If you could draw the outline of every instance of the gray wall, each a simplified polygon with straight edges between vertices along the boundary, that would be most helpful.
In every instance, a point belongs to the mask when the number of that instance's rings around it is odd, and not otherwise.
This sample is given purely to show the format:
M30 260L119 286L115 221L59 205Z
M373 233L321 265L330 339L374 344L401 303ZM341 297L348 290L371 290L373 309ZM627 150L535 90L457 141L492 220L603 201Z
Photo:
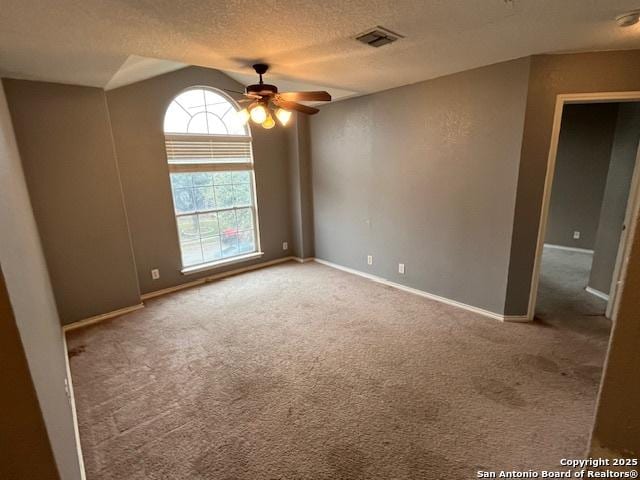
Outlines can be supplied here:
M290 191L292 254L300 258L308 258L315 256L313 224L313 209L311 167L311 157L309 139L309 117L304 115L296 114L295 120L289 129L289 171Z
M66 374L65 352L63 346L62 335L54 298L18 152L3 89L0 83L0 260L16 322L60 477L64 480L80 480L80 465L77 457L72 415L70 405L64 389Z
M546 234L546 243L593 250L594 246L610 160L617 115L617 103L599 104L568 104L563 111ZM581 231L580 239L573 239L573 231Z
M325 106L310 120L316 257L380 276L415 288L498 313L503 313L515 199L530 59L520 59ZM398 274L398 263L405 263L406 275ZM374 266L367 266L367 254L374 255Z
M524 130L517 186L517 194L509 268L509 277L505 312L510 315L525 315L527 311L534 262L546 171L556 98L561 93L640 91L640 50L558 55L532 56Z
M65 324L139 303L139 293L132 252L104 94L101 89L47 83L5 79L4 83L34 212L40 233L61 320Z
M242 86L222 73L206 68L190 67L107 92L107 97L135 257L139 282L143 294L188 282L200 277L211 275L211 271L186 276L181 274L181 259L172 202L164 140L163 123L165 111L171 100L186 87L201 85L242 91ZM258 263L290 255L282 247L282 241L289 241L290 229L288 143L287 132L281 128L266 131L260 127L252 129L261 242L265 257L245 264ZM149 271L154 268L160 269L160 279L153 281ZM237 268L236 264L215 272Z
M619 246L619 242L627 206L627 202L638 149L640 134L640 103L620 103L609 169L595 245L595 249L589 282L589 286L604 293L609 293Z

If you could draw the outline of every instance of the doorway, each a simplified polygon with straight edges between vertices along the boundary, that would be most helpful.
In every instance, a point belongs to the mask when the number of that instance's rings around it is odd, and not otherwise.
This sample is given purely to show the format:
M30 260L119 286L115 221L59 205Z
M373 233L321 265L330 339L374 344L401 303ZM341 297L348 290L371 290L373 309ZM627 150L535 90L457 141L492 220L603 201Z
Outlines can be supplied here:
M629 241L635 231L638 205L638 140L640 136L640 92L629 93L558 95L551 141L535 264L529 306L529 318L538 318L551 323L561 323L570 328L598 332L608 339L610 319L615 320L618 295L624 283Z

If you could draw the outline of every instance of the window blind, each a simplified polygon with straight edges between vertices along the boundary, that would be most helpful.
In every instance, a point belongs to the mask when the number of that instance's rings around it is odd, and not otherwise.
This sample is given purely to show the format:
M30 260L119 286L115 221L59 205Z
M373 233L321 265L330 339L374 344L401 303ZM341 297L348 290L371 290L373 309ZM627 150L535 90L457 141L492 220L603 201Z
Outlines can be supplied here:
M251 138L242 136L183 135L165 135L166 152L169 164L209 164L232 163L252 163L251 144Z

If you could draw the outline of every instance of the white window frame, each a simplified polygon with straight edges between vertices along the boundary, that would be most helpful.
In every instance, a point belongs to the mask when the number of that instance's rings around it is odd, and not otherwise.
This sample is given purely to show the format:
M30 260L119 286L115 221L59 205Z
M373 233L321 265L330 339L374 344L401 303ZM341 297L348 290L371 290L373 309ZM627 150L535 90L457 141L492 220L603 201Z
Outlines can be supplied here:
M164 132L170 188L177 235L182 267L181 273L185 275L213 269L228 265L247 261L262 257L264 253L261 248L258 205L257 199L252 137L250 127L247 123L246 127L247 135L233 135L178 133L170 133ZM250 171L252 202L250 206L252 212L255 250L252 252L244 253L234 256L187 266L183 262L182 245L180 241L180 234L178 221L180 217L202 214L229 211L247 207L240 207L214 208L207 210L195 210L194 212L182 213L177 212L173 194L173 186L171 182L171 173L221 172L221 171ZM217 162L213 163L189 162L171 163L167 143L177 140L196 142L206 139L206 143L229 143L240 142L249 144L249 162ZM209 86L194 86L183 90L173 97L165 109L165 114L173 101L185 92L192 90L208 90L225 98L236 111L241 110L236 101L224 92Z

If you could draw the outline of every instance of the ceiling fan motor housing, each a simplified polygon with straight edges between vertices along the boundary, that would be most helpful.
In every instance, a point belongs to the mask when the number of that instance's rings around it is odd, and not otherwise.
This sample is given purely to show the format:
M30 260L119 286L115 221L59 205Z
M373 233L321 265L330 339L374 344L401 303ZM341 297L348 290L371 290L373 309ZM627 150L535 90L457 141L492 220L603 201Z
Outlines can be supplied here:
M266 84L262 83L263 84L256 84L250 85L246 87L246 93L249 94L259 95L263 97L275 95L279 91L275 85Z

